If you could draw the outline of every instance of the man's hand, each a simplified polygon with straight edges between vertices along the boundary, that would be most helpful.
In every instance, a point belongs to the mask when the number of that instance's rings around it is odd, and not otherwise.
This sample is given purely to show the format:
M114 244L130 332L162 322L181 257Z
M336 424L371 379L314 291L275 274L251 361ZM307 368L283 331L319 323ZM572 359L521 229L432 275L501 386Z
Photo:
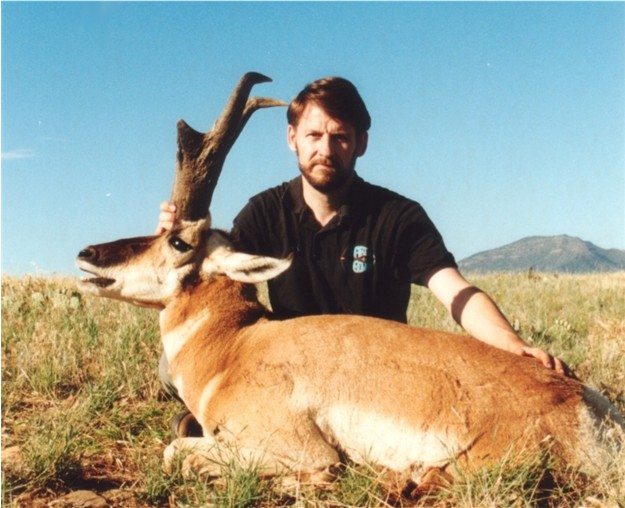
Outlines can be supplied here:
M523 356L532 357L541 363L546 367L555 370L561 374L576 379L578 379L565 362L558 358L539 348L527 346L522 346L517 354Z
M159 221L154 234L159 235L166 231L171 230L175 221L175 217L176 207L172 202L162 202L160 206Z

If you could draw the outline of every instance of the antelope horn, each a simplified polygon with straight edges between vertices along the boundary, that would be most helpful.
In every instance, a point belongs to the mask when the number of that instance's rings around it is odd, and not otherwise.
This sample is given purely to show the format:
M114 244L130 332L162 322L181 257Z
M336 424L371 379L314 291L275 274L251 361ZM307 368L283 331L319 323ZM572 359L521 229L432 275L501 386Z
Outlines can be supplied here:
M212 196L224 163L226 156L254 111L261 108L287 105L283 101L267 98L248 98L252 88L255 84L272 81L266 76L251 71L242 77L232 93L228 102L222 113L215 123L213 129L206 133L199 133L182 120L177 123L178 134L177 138L178 146L176 168L171 200L177 207L176 215L178 219L197 220L207 216Z

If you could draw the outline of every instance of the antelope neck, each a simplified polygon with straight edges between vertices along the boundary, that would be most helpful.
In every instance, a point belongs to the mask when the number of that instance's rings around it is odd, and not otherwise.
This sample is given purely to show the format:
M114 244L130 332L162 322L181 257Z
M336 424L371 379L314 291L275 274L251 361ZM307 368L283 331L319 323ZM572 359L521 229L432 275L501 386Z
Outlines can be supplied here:
M172 329L195 317L207 316L208 326L219 326L224 333L230 326L234 330L252 323L256 321L266 313L266 309L259 302L256 295L256 290L253 285L234 281L224 276L216 276L204 281L200 281L197 285L183 289L171 299L161 313L160 325L162 334L166 333Z

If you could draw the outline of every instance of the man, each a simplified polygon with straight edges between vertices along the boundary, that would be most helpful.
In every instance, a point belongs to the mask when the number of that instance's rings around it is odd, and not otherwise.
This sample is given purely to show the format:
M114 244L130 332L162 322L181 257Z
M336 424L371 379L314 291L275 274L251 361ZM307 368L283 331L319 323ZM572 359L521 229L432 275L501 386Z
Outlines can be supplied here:
M333 77L318 80L306 86L288 107L287 143L296 156L301 174L298 178L254 196L235 219L232 233L236 247L249 252L277 257L294 256L291 268L268 284L270 301L277 316L283 318L322 313L351 313L375 316L405 322L411 282L427 286L466 331L479 340L518 355L534 357L545 366L564 374L568 372L566 364L539 348L530 347L517 335L491 298L465 280L435 227L419 204L390 191L364 182L355 172L355 160L366 152L371 119L365 105L354 84L342 78ZM176 208L171 203L162 203L157 234L172 227Z

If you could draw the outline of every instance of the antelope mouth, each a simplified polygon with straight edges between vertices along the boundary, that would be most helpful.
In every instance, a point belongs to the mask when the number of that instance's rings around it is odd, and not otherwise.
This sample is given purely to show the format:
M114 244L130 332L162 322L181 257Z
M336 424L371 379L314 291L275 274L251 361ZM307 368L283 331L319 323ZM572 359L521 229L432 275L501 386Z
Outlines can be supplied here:
M117 281L115 279L107 277L99 276L96 270L93 270L89 264L78 261L77 265L82 271L94 276L92 277L84 277L80 279L81 283L85 285L90 285L98 287L103 289L109 287Z
M89 278L82 278L80 282L87 284L91 284L103 288L109 287L111 285L115 282L115 279L108 278L102 277L93 277Z

